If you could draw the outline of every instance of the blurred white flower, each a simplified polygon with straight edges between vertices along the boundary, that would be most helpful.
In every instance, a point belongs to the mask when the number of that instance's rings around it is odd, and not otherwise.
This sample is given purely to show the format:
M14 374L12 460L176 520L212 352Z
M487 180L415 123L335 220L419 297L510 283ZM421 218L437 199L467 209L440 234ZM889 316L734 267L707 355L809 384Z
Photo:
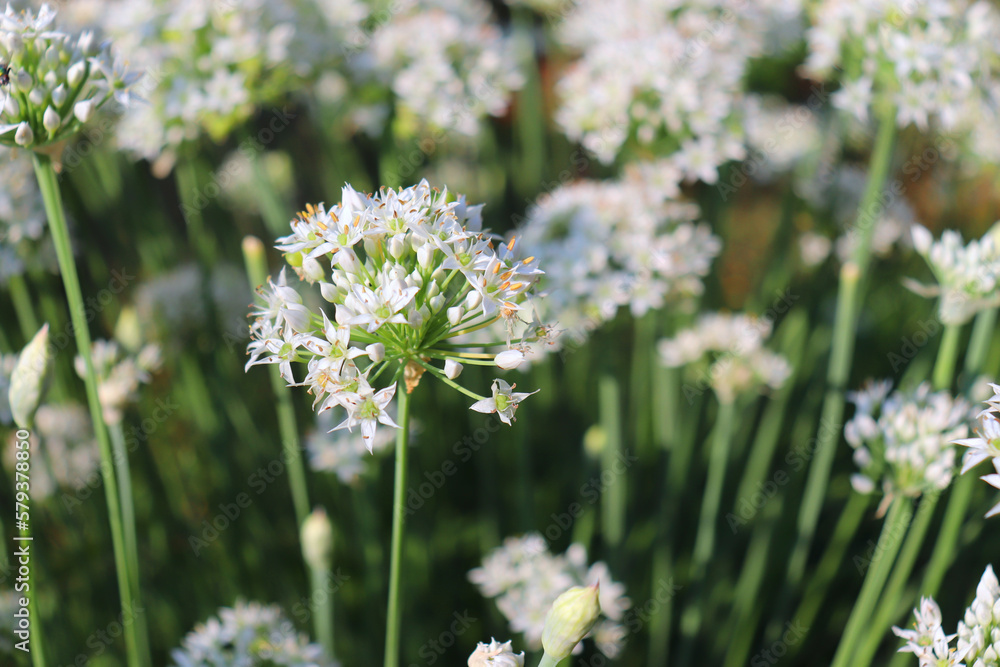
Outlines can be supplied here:
M104 420L109 424L117 424L122 421L124 408L127 404L136 400L139 386L151 382L151 373L159 369L161 362L161 353L158 345L152 343L135 352L127 352L117 341L97 340L92 344L92 358ZM83 358L78 355L75 359L75 368L80 377L84 377L86 373Z
M519 654L514 653L511 641L501 643L494 639L488 644L480 642L473 654L468 658L468 667L524 667L524 651Z
M599 605L606 618L600 621L589 636L593 636L600 651L610 657L618 654L623 646L626 632L621 622L632 602L625 596L624 586L612 580L607 566L601 561L587 567L587 551L581 544L574 544L562 555L551 554L544 538L539 533L530 533L520 537L508 537L502 546L494 550L484 558L482 566L469 572L469 578L485 597L496 598L497 606L508 620L512 631L522 633L529 650L541 649L541 639L547 614L558 596L572 587L600 583ZM581 642L574 652L582 650Z

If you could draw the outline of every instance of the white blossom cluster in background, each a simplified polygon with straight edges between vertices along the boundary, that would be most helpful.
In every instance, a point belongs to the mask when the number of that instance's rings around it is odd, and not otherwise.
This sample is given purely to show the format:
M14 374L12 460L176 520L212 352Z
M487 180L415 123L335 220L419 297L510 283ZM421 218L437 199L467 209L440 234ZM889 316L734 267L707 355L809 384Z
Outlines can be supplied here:
M0 182L3 186L0 190L0 285L4 284L10 276L22 274L30 263L37 261L38 257L33 248L44 235L46 220L41 197L33 172L29 155L25 152L20 153L0 146Z
M157 173L168 173L182 145L204 134L219 142L264 105L282 105L289 94L305 87L327 66L343 59L346 36L359 32L361 22L367 15L367 6L356 0L341 3L337 12L308 0L241 0L237 2L203 2L199 0L116 0L94 18L113 36L133 67L145 74L138 86L147 103L136 105L124 117L118 131L119 144L136 157L154 160Z
M987 459L991 459L996 473L981 477L995 488L1000 488L1000 385L989 383L995 395L986 401L988 407L978 415L978 427L975 432L977 437L957 440L956 444L970 447L965 456L962 475ZM987 513L987 517L993 516L1000 513L1000 502Z
M946 391L932 392L930 383L923 383L911 390L890 392L893 384L890 380L869 383L862 391L848 393L848 399L856 405L855 415L844 427L845 438L854 451L853 459L862 472L852 475L851 482L856 491L863 494L874 493L880 486L885 496L884 505L899 494L914 497L932 491L941 491L950 484L955 472L956 460L955 441L967 435L970 406L963 398L954 398Z
M556 86L561 101L554 118L569 138L580 142L603 162L612 162L632 137L644 149L655 149L658 155L669 156L687 179L716 183L720 164L745 157L741 116L746 101L742 92L748 59L764 54L769 45L768 27L800 14L800 2L773 0L749 3L738 0L587 0L574 5L556 32L562 44L581 53Z
M823 141L817 113L808 104L791 104L776 96L748 95L746 101L743 122L748 152L747 161L742 170L758 181L767 181L781 173L789 171L806 158L818 152Z
M1000 585L993 571L992 566L988 564L976 589L975 597L958 623L956 634L946 634L942 627L942 615L938 605L932 598L921 598L920 606L914 610L915 624L912 630L893 627L893 632L907 643L898 651L914 653L921 667L929 666L940 667L996 667L1000 662ZM956 647L949 646L957 636Z
M528 395L499 379L492 382L492 397L482 397L454 383L465 363L493 365L504 370L518 367L541 325L524 327L525 303L540 272L536 258L516 259L515 240L495 248L493 236L482 230L481 205L471 206L461 197L431 188L425 180L410 188L363 194L345 185L341 202L330 209L308 205L291 224L293 234L278 240L278 246L304 283L317 284L323 300L332 305L333 319L323 307L312 311L286 279L285 269L260 292L264 300L251 327L248 368L257 364L278 364L281 375L290 385L295 384L291 363L306 362L307 371L302 383L314 397L313 407L318 413L340 405L348 416L338 428L359 427L371 451L377 424L398 427L386 411L401 378L411 392L425 371L477 400L470 409L496 414L509 425L520 402ZM463 340L468 334L500 322L506 327L507 342L492 341L485 345ZM389 367L396 373L382 389L376 390L375 380ZM482 351L491 347L506 348L495 356Z
M873 0L869 2L842 2L838 0L823 0L813 12L813 26L807 31L809 54L804 67L807 74L820 80L838 80L842 86L832 97L833 104L864 124L869 121L877 105L891 104L895 107L898 127L914 125L923 132L932 128L948 133L974 133L974 139L968 143L968 149L993 162L1000 158L1000 131L996 130L1000 97L1000 9L986 0L931 0L924 2L902 2L898 0Z
M599 599L601 610L605 617L598 621L589 635L603 654L612 659L621 653L627 632L621 622L632 602L625 596L624 586L612 580L607 565L601 561L588 566L586 548L580 544L572 544L563 555L551 555L544 537L537 533L530 533L520 537L508 537L503 544L485 557L482 566L469 572L469 578L486 598L496 598L497 607L509 621L511 631L523 633L525 645L531 650L541 649L541 638L548 612L556 598L571 587L592 584L599 580ZM582 642L573 652L582 651Z
M539 199L518 231L523 242L547 269L539 285L546 295L537 303L544 321L553 322L564 332L559 338L581 343L590 331L614 317L621 307L628 306L635 317L703 293L702 279L708 274L712 261L721 249L721 242L705 223L700 223L698 206L673 198L679 194L676 180L662 174L666 164L636 166L625 178L614 181L582 181L557 188Z
M237 601L234 606L220 609L217 616L195 627L184 639L180 647L170 652L174 667L202 667L206 665L245 665L272 664L290 667L335 667L338 663L325 655L321 646L309 642L307 635L296 630L294 625L275 604L266 606L256 602Z
M11 68L10 81L3 89L3 104L0 117L0 143L10 146L41 148L69 138L93 117L96 110L113 98L121 105L127 105L130 98L129 88L135 81L134 75L128 73L122 61L112 56L110 43L98 41L92 31L86 31L73 35L57 30L55 9L44 3L36 12L30 10L16 11L9 3L0 19L0 61Z
M1000 245L997 241L1000 226L996 226L979 240L974 240L964 245L960 231L945 230L938 241L934 241L930 231L916 224L912 229L914 249L924 257L938 282L938 286L926 286L913 281L906 281L908 287L925 296L939 297L939 315L945 324L964 324L980 311L1000 304Z
M770 335L772 326L770 320L742 314L718 313L705 313L700 315L695 325L678 333L675 337L662 340L657 344L661 362L668 367L688 367L689 377L696 385L693 391L698 392L701 386L711 386L721 403L732 403L740 394L757 389L779 389L791 374L791 367L784 357L765 348L764 343ZM685 392L692 391L689 383L685 385Z
M411 115L418 126L411 129L437 128L473 137L480 131L480 120L487 115L500 116L507 110L511 93L523 84L512 42L494 22L489 4L481 0L401 0L392 4L388 21L378 25L371 36L370 47L356 62L362 74L366 71L390 87L403 111Z
M40 452L46 464L31 467L31 489L33 498L42 499L50 497L59 487L77 489L93 484L100 462L99 452L87 409L78 403L57 404L49 403L39 407L35 415L35 423L31 435L32 451ZM5 465L13 467L15 460L15 439L13 431L4 450Z
M117 341L97 340L92 343L92 358L104 420L108 424L118 424L122 421L124 408L136 399L139 386L151 382L151 374L161 366L161 351L158 345L152 343L144 346L134 353L127 352ZM77 356L75 360L75 369L82 379L86 377L86 370L83 357Z

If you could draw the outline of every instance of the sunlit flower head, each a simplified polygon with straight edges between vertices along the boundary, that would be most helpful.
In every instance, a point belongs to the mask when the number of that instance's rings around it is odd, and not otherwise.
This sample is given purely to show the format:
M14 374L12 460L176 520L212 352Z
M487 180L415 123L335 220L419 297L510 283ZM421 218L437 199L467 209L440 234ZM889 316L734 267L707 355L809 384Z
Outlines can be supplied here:
M847 396L856 406L855 416L846 424L844 431L846 440L854 450L854 459L861 472L852 476L852 484L858 493L873 493L880 485L887 501L899 495L915 497L927 492L943 490L949 485L955 472L956 451L953 443L967 434L970 405L965 400L953 398L947 391L932 392L929 383L924 383L912 390L890 392L891 381L881 381Z
M475 364L510 369L510 355L498 354L504 350L522 350L532 343L534 332L525 329L526 302L540 273L535 257L517 259L516 240L495 247L496 238L481 228L481 206L470 206L463 197L433 189L424 181L410 188L363 194L345 185L341 203L331 208L310 205L291 223L292 234L278 240L278 247L303 283L311 284L328 306L307 306L284 270L261 291L263 299L252 325L247 368L260 363L277 364L285 381L296 385L292 363L306 363L306 373L299 385L308 387L318 413L340 405L348 414L339 428L360 429L371 451L378 424L396 428L388 410L400 379L410 393L426 371L478 401L473 408L481 411L489 400L507 424L524 395L510 393L506 381L495 381L492 399L475 394L455 382L457 364ZM499 323L507 339L473 343L468 335L489 328ZM381 390L376 382L388 368L396 374Z

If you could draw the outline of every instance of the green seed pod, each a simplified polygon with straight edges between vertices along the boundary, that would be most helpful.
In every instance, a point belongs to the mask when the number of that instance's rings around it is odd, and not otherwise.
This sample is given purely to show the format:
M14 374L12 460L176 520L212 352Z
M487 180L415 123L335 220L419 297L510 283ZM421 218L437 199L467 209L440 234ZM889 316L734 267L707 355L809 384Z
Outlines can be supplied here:
M31 428L35 414L40 404L46 388L48 376L52 366L48 346L48 324L45 324L21 352L11 377L9 392L11 412L16 424L21 428Z
M569 656L576 645L589 633L601 614L598 583L592 586L571 588L559 596L555 601L547 616L542 636L542 644L546 654L557 661Z

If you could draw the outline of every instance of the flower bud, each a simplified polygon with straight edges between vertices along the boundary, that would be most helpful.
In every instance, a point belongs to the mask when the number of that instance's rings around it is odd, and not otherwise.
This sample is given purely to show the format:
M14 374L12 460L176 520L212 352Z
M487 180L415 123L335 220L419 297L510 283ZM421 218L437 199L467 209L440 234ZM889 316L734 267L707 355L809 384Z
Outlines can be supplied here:
M321 294L325 300L331 303L336 303L340 297L340 292L337 286L331 283L321 282L320 287ZM336 272L334 275L334 279L338 278Z
M465 305L468 310L475 310L482 304L482 294L477 290L472 290L467 296L465 300Z
M468 667L524 667L524 653L514 654L510 641L501 643L492 638L490 644L478 643L477 648L468 660Z
M447 316L450 323L453 327L458 325L463 319L465 312L461 306L455 306L447 309Z
M31 75L27 72L23 70L19 70L13 80L16 86L16 89L20 92L25 92L30 90L33 85L33 80Z
M46 92L41 86L37 86L28 91L28 101L34 106L40 106L45 102Z
M380 363L385 357L385 348L383 343L374 343L369 345L365 349L367 355L372 362L373 363Z
M432 310L436 312L440 310L446 303L445 296L440 294L431 297L428 302Z
M426 243L418 248L416 252L417 256L417 260L420 267L426 269L431 266L435 249L432 243Z
M305 257L303 259L301 268L304 279L311 284L323 279L325 277L322 267L318 261L313 258Z
M51 358L48 347L48 324L45 324L25 347L20 354L10 379L9 400L14 421L21 428L31 428L35 414L43 396L48 375L51 368Z
M66 101L67 95L67 90L64 84L60 83L52 92L52 100L55 105L60 106Z
M389 254L394 258L398 260L403 257L406 251L406 245L404 240L401 236L397 235L390 238L388 245Z
M335 261L339 264L342 269L348 273L354 274L359 272L360 264L356 254L352 248L341 248L334 255Z
M78 42L79 49L85 54L89 56L94 55L93 47L95 39L95 33L89 29L85 31L81 32Z
M4 108L4 110L8 116L15 118L20 115L20 106L16 98L8 96Z
M84 61L78 61L70 67L67 73L67 81L71 87L76 88L83 81L86 74L86 65Z
M577 644L589 633L601 614L598 584L592 586L571 588L559 596L555 601L547 616L542 636L542 645L546 654L557 661L569 656Z
M422 325L425 320L423 315L417 310L411 310L407 315L407 321L409 325L415 329L419 329Z
M509 349L496 355L494 361L500 369L510 370L514 369L521 365L524 361L524 354L519 350L513 349Z
M460 375L463 369L463 365L460 363L452 359L446 359L444 370L446 376L450 379L454 380Z
M61 124L61 119L59 115L52 106L48 106L43 113L43 125L50 134L57 131Z
M34 135L30 125L26 122L21 122L16 131L14 139L16 144L26 147L31 145L34 141Z
M95 106L95 99L89 99L83 101L77 102L74 106L73 112L75 117L82 123L87 123L92 116Z
M327 572L331 568L333 552L333 533L331 523L324 509L320 507L313 510L303 523L300 535L304 560L311 569L320 572Z

